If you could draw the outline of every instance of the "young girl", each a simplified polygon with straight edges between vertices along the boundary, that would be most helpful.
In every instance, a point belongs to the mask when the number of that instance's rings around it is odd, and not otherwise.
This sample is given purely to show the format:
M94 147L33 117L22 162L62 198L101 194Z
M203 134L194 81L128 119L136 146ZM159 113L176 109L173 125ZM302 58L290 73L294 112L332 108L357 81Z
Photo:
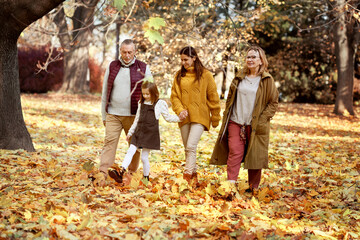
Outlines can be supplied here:
M117 182L122 183L123 176L130 163L133 156L138 149L142 149L141 158L143 165L143 173L145 179L149 180L150 165L148 157L151 149L160 150L159 119L161 114L167 122L181 122L180 118L176 115L171 115L169 112L167 103L163 100L159 100L159 93L156 84L151 82L145 81L141 88L142 94L140 98L139 105L134 121L126 137L127 141L131 140L129 148L126 154L120 170L111 169L108 171L110 176Z

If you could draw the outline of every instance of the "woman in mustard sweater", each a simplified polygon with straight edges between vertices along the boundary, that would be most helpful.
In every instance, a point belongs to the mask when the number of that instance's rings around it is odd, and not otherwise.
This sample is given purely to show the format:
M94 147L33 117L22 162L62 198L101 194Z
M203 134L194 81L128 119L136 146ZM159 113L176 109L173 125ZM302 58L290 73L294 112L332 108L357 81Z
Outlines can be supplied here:
M218 126L220 119L220 100L218 95L216 85L212 73L205 68L201 62L194 48L189 45L180 50L181 64L181 69L176 73L171 92L171 102L174 112L182 118L186 117L179 125L183 142L185 149L185 153L186 163L183 178L189 182L197 183L197 175L196 152L197 146L203 131L208 131L211 124L214 128Z

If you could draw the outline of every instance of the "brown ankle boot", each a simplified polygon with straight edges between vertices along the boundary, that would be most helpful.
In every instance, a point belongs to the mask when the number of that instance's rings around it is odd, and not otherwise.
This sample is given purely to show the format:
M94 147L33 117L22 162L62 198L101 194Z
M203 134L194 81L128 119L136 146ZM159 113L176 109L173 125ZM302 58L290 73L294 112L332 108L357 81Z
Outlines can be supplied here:
M192 174L191 177L192 180L194 185L197 186L198 184L198 177L196 172Z
M183 175L183 179L185 179L190 185L190 183L192 176L191 174L184 173Z

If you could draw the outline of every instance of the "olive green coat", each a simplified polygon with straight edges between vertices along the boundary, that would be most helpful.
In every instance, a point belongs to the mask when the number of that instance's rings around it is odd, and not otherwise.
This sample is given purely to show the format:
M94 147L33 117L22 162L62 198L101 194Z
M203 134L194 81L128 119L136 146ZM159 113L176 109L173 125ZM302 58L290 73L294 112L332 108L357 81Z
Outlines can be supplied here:
M270 127L270 120L274 115L277 109L278 103L278 98L279 94L275 85L274 80L270 74L265 71L262 75L256 95L255 103L253 112L251 125L252 129L251 136L246 151L244 159L244 169L257 169L268 168L268 151ZM226 165L228 156L228 137L227 130L229 119L230 119L234 103L236 100L237 87L245 76L246 75L237 75L231 83L226 103L226 107L223 114L222 125L210 160L210 164L219 165Z

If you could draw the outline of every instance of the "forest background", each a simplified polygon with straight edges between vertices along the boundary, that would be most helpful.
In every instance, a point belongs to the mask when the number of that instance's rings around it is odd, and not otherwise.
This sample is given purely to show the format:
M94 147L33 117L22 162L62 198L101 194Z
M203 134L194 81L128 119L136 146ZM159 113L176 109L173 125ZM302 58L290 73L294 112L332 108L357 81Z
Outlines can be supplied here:
M111 1L81 0L46 2L39 6L47 6L41 11L29 5L32 1L22 0L21 3L4 5L3 10L15 12L1 16L7 25L2 41L0 56L5 64L2 69L11 69L2 73L4 95L0 95L2 103L1 128L6 130L0 144L6 148L20 148L34 150L22 116L19 88L27 92L45 92L52 90L69 93L100 92L103 70L110 60L118 58L121 39L130 37L137 41L138 49L137 56L150 64L157 84L161 89L163 96L168 96L174 74L179 65L177 53L182 46L191 45L198 49L199 55L206 67L216 74L223 76L218 85L221 98L226 98L226 90L233 74L240 70L244 60L243 51L250 44L258 44L265 49L270 63L269 71L274 77L280 93L280 100L284 102L301 102L330 104L335 102L334 113L341 115L355 115L354 104L358 104L359 93L359 50L359 1L332 0L328 1L214 1L133 1L117 0ZM33 9L33 14L23 14L24 9ZM16 81L20 78L20 88ZM43 56L41 60L37 56Z
M212 237L292 239L296 238L355 239L359 237L359 147L359 127L357 117L360 102L359 1L332 0L326 1L267 1L203 0L175 1L151 0L147 1L103 0L26 0L12 1L2 0L0 5L3 33L0 37L0 146L1 152L0 219L1 237L8 238L26 237L43 239L49 237L75 239L96 237L123 238L153 238ZM246 183L243 171L236 197L230 186L226 185L224 168L211 168L206 164L216 132L206 133L204 141L211 144L200 149L200 178L204 185L198 192L181 181L181 146L169 140L180 134L174 128L163 124L163 148L172 150L152 155L155 175L152 183L146 186L135 182L127 190L114 185L103 189L95 188L86 177L96 163L101 148L103 131L100 119L99 101L104 71L109 62L119 56L119 43L125 38L133 38L138 45L137 57L150 64L154 79L161 91L161 97L168 98L175 71L181 66L178 52L183 46L192 45L197 49L204 64L216 77L220 96L226 99L226 89L234 73L240 70L244 62L244 51L249 44L258 44L265 49L269 62L269 71L273 75L280 93L280 107L272 125L271 148L270 156L274 172L265 172L266 183L255 198L243 195Z
M359 106L360 94L360 54L358 50L359 8L357 1L347 1L341 8L336 1L236 1L231 0L219 1L120 1L114 2L121 10L103 1L88 1L87 5L81 5L79 1L64 1L64 4L27 28L22 34L18 43L20 51L20 79L22 92L45 92L49 90L57 90L62 86L64 91L79 93L101 91L102 74L110 61L118 57L118 42L126 38L133 38L138 46L137 57L150 64L156 82L167 97L175 72L180 67L178 52L183 46L190 45L195 47L206 67L216 74L240 70L244 61L243 50L250 44L258 44L265 50L269 60L269 70L276 80L281 96L280 100L284 102L335 104L338 75L336 58L341 52L336 47L338 39L337 24L341 17L345 17L345 22L348 29L349 43L348 48L352 48L352 57L354 77L354 104ZM76 81L76 72L85 71L85 75L77 73L92 84L88 89L89 82L83 82L74 87L63 84L62 75L70 76ZM73 69L63 68L64 54L79 48L88 48L80 53L72 53L73 58L78 59L71 63ZM231 78L226 78L218 85L223 97ZM48 83L40 82L44 74L56 78ZM86 74L87 68L80 65L90 65L90 74ZM82 13L86 10L88 15L80 14L78 8L83 8ZM90 63L84 62L81 58L90 59ZM86 35L79 41L80 35ZM101 69L94 69L96 64ZM65 82L71 81L67 76ZM38 53L34 54L36 48Z

